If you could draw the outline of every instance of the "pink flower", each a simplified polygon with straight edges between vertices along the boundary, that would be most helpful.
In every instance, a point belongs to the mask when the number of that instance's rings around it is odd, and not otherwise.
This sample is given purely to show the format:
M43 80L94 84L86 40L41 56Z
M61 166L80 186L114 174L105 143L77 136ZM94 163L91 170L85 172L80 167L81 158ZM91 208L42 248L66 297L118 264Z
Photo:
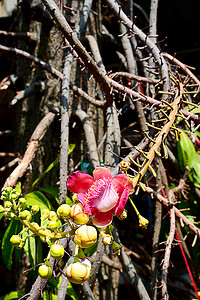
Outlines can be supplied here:
M124 174L119 174L112 178L111 172L107 168L99 167L94 170L93 174L94 178L88 174L80 171L73 172L69 177L67 183L67 188L72 192L77 193L77 198L82 204L84 209L90 216L94 216L93 220L93 224L98 227L104 227L108 225L112 222L114 212L117 216L121 214L126 204L129 194L134 192L133 185L130 179Z

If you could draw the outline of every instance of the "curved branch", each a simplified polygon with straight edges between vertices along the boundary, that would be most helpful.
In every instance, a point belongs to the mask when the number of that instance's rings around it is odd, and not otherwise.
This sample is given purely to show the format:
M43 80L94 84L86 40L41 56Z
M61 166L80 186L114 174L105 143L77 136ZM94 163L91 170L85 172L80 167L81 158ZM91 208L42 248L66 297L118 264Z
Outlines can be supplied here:
M41 60L25 51L16 48L12 48L10 47L4 46L0 44L0 51L6 52L10 52L16 55L18 55L27 58L29 60L34 61L37 65L41 67L56 77L61 78L62 78L62 73L56 69L52 67L47 63Z
M35 156L39 145L40 140L42 139L46 132L49 127L53 121L56 115L55 113L49 112L40 122L37 126L32 135L28 144L27 149L25 153L23 158L20 163L9 176L6 181L3 187L3 189L9 186L13 187L17 182L19 178L20 178L24 175Z
M163 81L163 87L164 91L169 91L170 89L170 83L169 76L168 67L165 60L157 47L146 34L141 31L126 15L123 11L120 5L114 0L106 0L107 3L117 18L121 20L128 29L135 34L135 36L139 38L148 48L150 52L153 56L157 64L159 65L161 73L161 77Z
M107 106L109 106L112 104L113 98L110 92L110 85L106 77L101 70L97 65L94 60L89 54L79 40L75 31L72 30L72 29L67 22L65 18L53 0L42 0L42 1L49 10L51 14L57 25L61 31L73 48L77 53L83 61L88 70L93 74L95 78L99 83L106 94Z
M162 53L163 57L167 58L169 61L175 64L180 67L183 71L193 79L195 83L197 83L200 89L200 82L196 76L188 69L186 65L180 62L179 60L167 53Z

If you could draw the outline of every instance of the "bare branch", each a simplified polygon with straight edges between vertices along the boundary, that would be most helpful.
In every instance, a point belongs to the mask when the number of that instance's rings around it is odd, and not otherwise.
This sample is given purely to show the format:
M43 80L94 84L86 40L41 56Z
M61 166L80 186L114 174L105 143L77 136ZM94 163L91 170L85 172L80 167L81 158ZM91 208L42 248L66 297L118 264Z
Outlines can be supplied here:
M79 109L77 109L75 113L79 118L81 121L83 125L84 130L88 148L89 150L90 157L92 164L94 167L95 168L100 165L97 148L95 137L92 125L87 114L83 110Z
M110 0L106 0L107 3L117 18L121 20L128 29L147 46L150 52L153 56L156 62L159 66L161 71L161 76L163 81L163 85L164 91L169 91L170 89L170 82L169 78L168 67L165 60L157 47L146 34L139 29L126 15L123 11L121 7L117 2L118 1Z
M20 40L30 40L35 41L37 40L36 35L35 33L31 32L22 33L20 32L9 32L1 30L0 31L0 35L2 35L6 37L9 37Z
M107 79L101 70L97 65L94 60L89 54L79 40L77 36L75 31L73 31L62 14L53 0L42 0L43 2L49 10L55 21L57 25L68 41L83 61L86 67L87 67L91 74L93 74L95 78L99 83L104 91L106 95L106 97L107 105L110 106L113 100L112 96L110 93L110 85L107 80Z
M45 62L39 59L25 51L16 48L12 48L10 47L4 46L0 44L0 51L13 53L13 54L21 56L26 58L30 60L35 62L36 64L52 74L53 75L59 78L62 78L62 73L55 69Z
M19 178L20 178L24 175L28 168L30 164L34 158L38 148L40 140L42 139L46 132L49 127L53 121L55 117L55 113L49 112L40 122L37 126L31 137L27 147L27 149L21 162L20 163L14 170L7 179L3 187L3 189L9 186L13 187L17 182Z

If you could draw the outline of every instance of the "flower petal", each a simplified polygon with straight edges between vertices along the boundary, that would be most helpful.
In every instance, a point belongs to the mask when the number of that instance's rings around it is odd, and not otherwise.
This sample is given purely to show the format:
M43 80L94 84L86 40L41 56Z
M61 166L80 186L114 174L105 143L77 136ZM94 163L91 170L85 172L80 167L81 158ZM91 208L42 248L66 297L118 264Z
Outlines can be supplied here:
M113 217L113 213L110 209L110 211L104 212L97 212L94 217L92 221L93 224L97 227L104 227L108 225L112 222Z
M127 185L124 189L124 190L119 200L119 201L114 209L114 213L118 216L122 214L123 211L125 206L128 199L129 193L129 188Z
M83 193L78 193L77 196L78 199L82 205L86 213L87 213L91 216L94 215L97 210L89 207L89 205L88 205L86 200L85 202L85 194Z
M114 177L113 178L111 183L118 193L124 192L123 191L124 187L127 186L129 187L129 194L132 194L134 191L133 184L131 180L129 179L128 178L126 174L119 174Z
M95 181L93 177L86 173L79 171L75 171L77 172L73 172L69 177L67 181L67 186L68 190L74 193L82 193L87 192L87 191Z
M91 190L91 192L86 201L87 201L88 205L92 208L92 207L102 212L106 212L110 210L114 207L115 207L118 201L119 197L115 190L110 183L108 179L108 182L101 179L95 182L95 186L96 185L98 184L98 188L94 188L94 191Z
M112 177L110 170L104 167L98 167L93 171L93 175L95 180L104 179L111 179Z

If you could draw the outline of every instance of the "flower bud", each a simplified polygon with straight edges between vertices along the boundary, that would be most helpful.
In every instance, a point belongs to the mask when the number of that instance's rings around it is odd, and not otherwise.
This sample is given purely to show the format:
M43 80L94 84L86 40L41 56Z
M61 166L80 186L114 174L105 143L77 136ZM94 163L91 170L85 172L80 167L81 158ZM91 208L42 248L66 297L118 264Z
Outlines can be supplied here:
M39 210L39 206L37 205L33 205L31 208L31 213L32 215L36 214Z
M70 282L74 283L75 284L80 284L89 279L90 273L90 267L87 266L87 265L80 262L74 262L76 263L72 263L67 267L66 272L66 276Z
M78 203L79 202L77 196L77 194L73 194L72 199L72 200L74 203Z
M31 215L30 211L26 210L19 212L19 218L23 219L21 220L26 220L30 215L31 217Z
M78 245L83 248L88 248L93 245L94 245L97 239L97 232L96 228L92 226L82 225L77 229L75 233L74 242Z
M13 200L17 200L19 197L21 193L20 193L15 190L13 190L13 192L11 194L11 199Z
M7 192L4 190L1 195L1 200L3 201L8 200L9 197L8 196Z
M124 209L121 215L118 216L119 219L122 220L126 218L127 218L127 211L128 210Z
M3 190L7 193L8 193L12 192L13 188L11 187L7 187Z
M56 221L57 219L57 215L55 211L50 211L48 217L49 220L52 221Z
M10 201L5 201L4 205L6 209L7 208L11 208L12 206L12 202Z
M38 230L40 228L39 224L35 222L31 222L30 225L34 228L32 229ZM30 227L30 229L31 229L31 228Z
M139 226L145 229L147 229L147 227L149 223L149 221L145 218L143 216L139 215Z
M21 206L25 204L26 204L26 199L22 197L20 198L19 198L18 202Z
M79 204L74 204L71 208L71 219L74 223L78 225L82 225L86 224L89 220L89 215L86 213L85 212L81 203L77 203Z
M108 245L112 243L113 237L112 236L108 234L104 234L103 236L102 234L102 242L104 245Z
M41 211L41 220L44 220L48 218L50 211L47 209L45 209Z
M15 246L15 247L19 245L21 241L21 239L19 235L12 235L10 239L10 243L14 246Z
M51 257L55 259L59 259L63 257L64 255L64 247L62 245L58 244L54 244L51 246L50 253Z
M39 231L40 240L44 243L46 243L50 240L49 235L51 232L51 231L47 229L43 230L41 228L41 232L40 230ZM47 236L41 235L40 235L42 231L43 235L44 234Z
M112 243L112 247L113 253L118 254L116 255L120 255L121 248L122 248L117 242L113 241Z
M14 213L9 211L9 212L6 213L6 217L7 219L11 219L15 217L15 214Z
M48 279L52 277L52 269L51 267L44 264L43 264L39 267L38 271L38 275L39 274L41 278L46 279Z
M52 231L57 229L58 227L58 223L55 221L49 221L47 225L48 229L52 230Z
M62 204L57 210L57 214L60 219L68 219L70 216L71 211L71 207L70 206L66 204Z
M128 170L130 166L130 162L129 162L125 160L120 162L120 167L123 171L127 171Z

